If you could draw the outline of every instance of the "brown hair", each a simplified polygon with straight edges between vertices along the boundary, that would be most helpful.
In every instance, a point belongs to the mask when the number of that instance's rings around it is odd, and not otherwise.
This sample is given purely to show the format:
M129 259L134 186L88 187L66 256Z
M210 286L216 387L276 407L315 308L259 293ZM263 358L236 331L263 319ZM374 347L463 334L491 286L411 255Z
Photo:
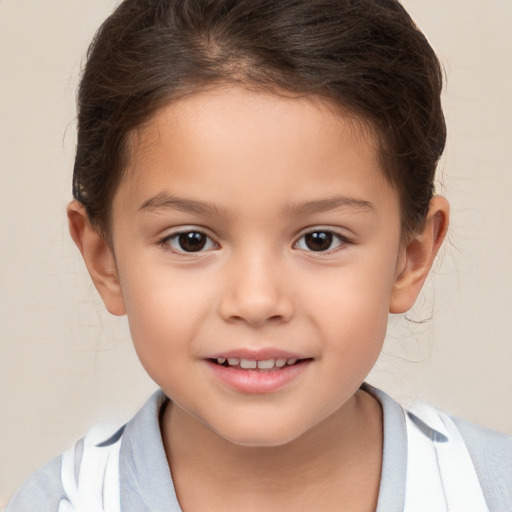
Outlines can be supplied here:
M413 231L424 220L433 191L435 169L445 146L446 130L441 106L442 72L434 51L397 0L124 0L99 29L89 49L78 95L78 140L73 181L73 196L83 204L92 223L107 235L112 197L127 165L129 135L166 102L212 84L236 82L255 88L319 96L355 114L373 128L379 136L382 166L386 176L400 194L403 232Z

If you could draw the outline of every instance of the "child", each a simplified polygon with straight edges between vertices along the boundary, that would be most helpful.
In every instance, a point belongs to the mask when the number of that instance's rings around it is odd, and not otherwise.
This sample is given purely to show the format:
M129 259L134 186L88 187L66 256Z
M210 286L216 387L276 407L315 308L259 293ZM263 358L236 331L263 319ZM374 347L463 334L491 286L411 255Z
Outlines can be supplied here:
M92 511L229 510L498 511L512 509L512 440L423 406L408 412L382 392L363 383L382 347L389 312L402 313L412 307L447 231L449 207L445 199L433 194L434 173L445 144L445 126L440 103L441 71L432 49L396 0L125 0L102 26L90 50L79 93L78 143L73 184L74 201L68 207L70 230L107 309L114 315L127 314L133 341L142 364L160 388L135 417L117 432L92 433L34 475L12 500L8 511Z

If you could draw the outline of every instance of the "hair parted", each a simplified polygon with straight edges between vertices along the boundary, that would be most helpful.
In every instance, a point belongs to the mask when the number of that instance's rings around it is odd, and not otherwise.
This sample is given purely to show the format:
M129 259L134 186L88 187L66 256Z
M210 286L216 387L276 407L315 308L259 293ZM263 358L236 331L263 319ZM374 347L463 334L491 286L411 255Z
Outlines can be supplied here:
M124 0L99 29L89 49L78 92L78 138L73 180L73 194L84 206L91 222L104 234L108 233L112 199L129 159L128 143L130 134L152 116L158 108L168 102L216 84L238 83L255 89L321 97L369 124L379 138L382 167L387 178L399 193L404 232L414 231L423 221L433 194L436 166L445 146L446 130L441 104L442 70L433 49L397 0Z

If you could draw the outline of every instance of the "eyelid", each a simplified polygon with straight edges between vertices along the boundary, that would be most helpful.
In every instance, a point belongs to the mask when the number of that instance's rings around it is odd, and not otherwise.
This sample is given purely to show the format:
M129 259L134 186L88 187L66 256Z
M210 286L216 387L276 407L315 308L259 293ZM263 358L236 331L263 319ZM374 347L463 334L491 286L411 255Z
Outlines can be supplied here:
M345 240L349 241L353 240L349 234L345 234L349 231L347 228L328 226L330 225L325 225L319 224L321 225L315 225L303 229L298 232L297 239L309 234L317 232L326 232L331 233Z

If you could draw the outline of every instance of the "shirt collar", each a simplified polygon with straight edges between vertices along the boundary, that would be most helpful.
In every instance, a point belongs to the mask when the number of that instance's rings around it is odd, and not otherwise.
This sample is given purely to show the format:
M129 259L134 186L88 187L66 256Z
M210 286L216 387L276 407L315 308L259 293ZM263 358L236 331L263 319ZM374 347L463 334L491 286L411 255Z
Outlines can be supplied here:
M419 429L424 434L435 442L448 442L449 434L447 429L436 410L428 405L421 403L417 403L412 406L406 413Z
M126 512L152 512L156 510L165 510L169 512L181 512L177 499L160 432L159 419L162 408L169 400L162 391L158 390L151 397L137 414L128 423L124 433L120 451L120 475L121 509Z
M177 499L161 436L159 419L163 406L169 401L162 390L157 390L137 414L126 426L120 452L121 509L126 512L140 512L160 510L166 510L170 512L181 512ZM361 388L370 394L380 403L383 413L383 454L382 473L376 512L402 511L404 506L407 463L407 437L404 412L403 408L384 392L365 383ZM433 432L443 435L442 424L437 425L434 418L426 422L414 417L413 421L420 421L426 436Z

